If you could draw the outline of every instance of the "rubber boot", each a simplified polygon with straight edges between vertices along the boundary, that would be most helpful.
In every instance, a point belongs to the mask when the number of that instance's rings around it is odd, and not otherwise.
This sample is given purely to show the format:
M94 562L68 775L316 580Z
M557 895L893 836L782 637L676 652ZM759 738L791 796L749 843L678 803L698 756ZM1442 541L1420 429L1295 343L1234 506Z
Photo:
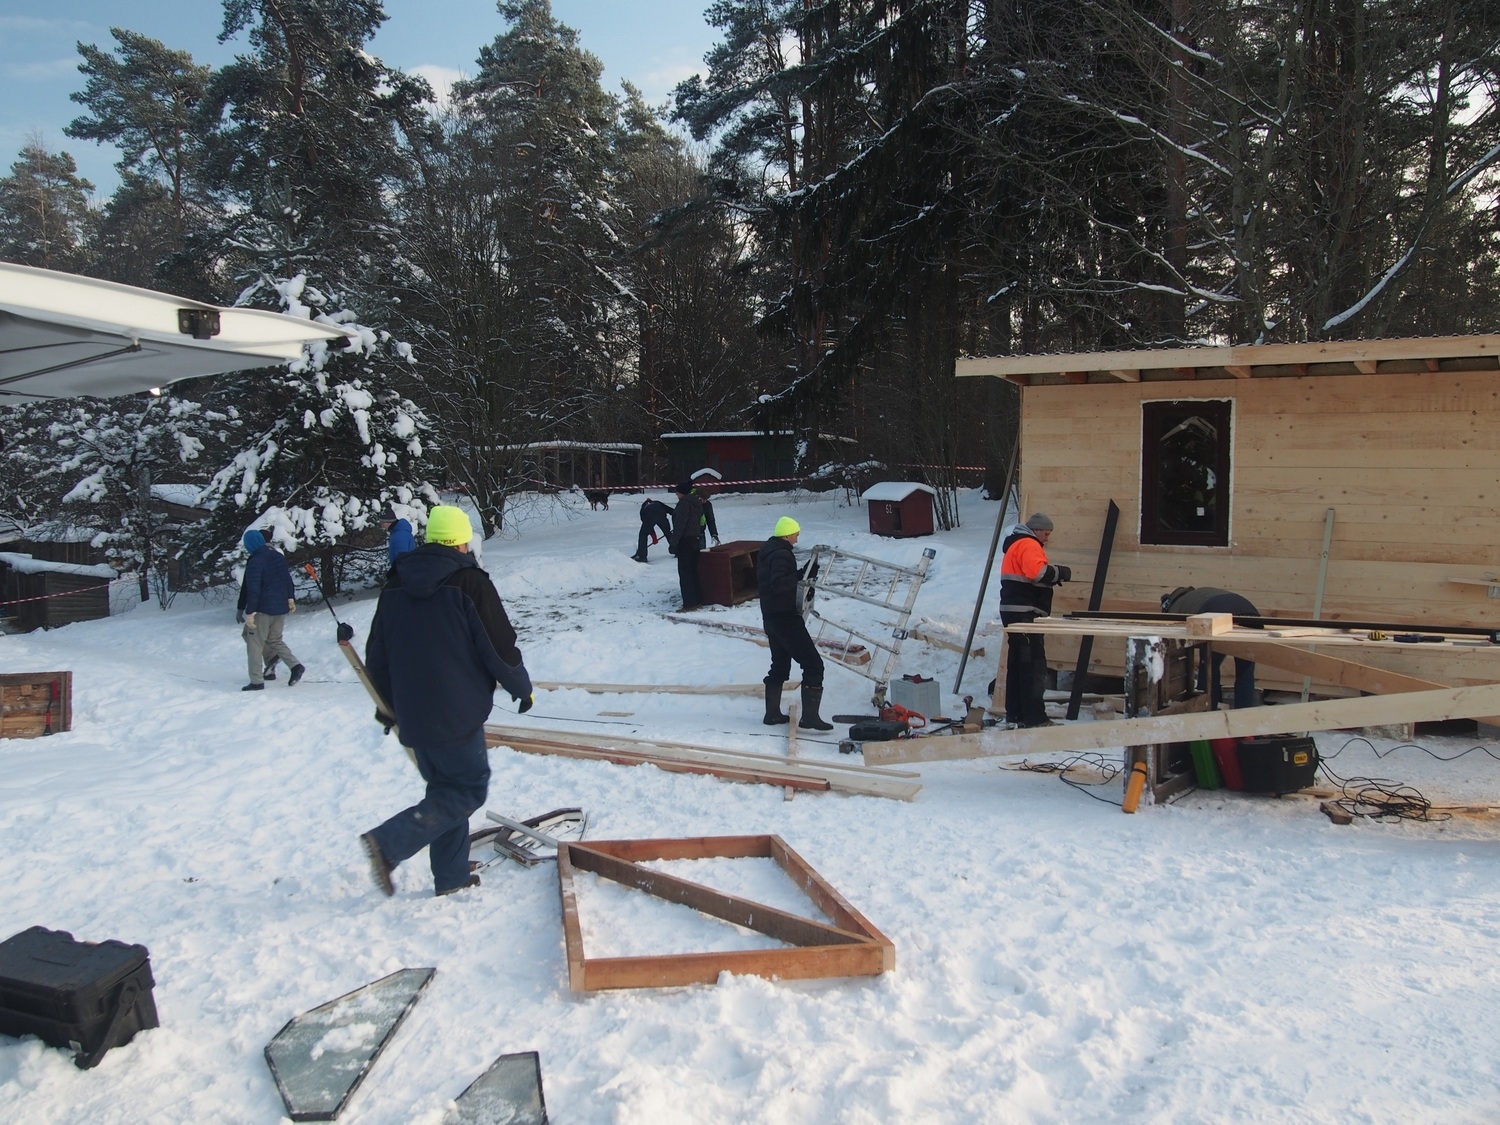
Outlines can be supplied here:
M824 690L822 685L813 686L804 684L801 689L801 701L802 709L798 721L799 728L822 731L829 731L833 729L832 724L825 722L818 713Z
M765 715L763 721L764 725L777 725L789 723L789 716L780 711L780 699L784 686L784 682L777 682L765 681Z

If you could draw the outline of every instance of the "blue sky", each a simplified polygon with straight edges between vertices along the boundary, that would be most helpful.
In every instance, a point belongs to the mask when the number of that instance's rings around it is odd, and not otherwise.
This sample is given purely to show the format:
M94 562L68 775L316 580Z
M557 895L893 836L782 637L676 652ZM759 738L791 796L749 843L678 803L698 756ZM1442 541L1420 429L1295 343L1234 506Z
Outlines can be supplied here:
M200 63L219 66L244 47L243 41L216 42L222 23L222 6L211 0L0 0L0 174L7 174L21 146L36 133L49 149L70 151L83 174L106 195L119 182L113 166L118 156L112 148L66 137L62 128L83 110L68 97L82 86L76 42L112 48L111 26L138 31L191 54ZM711 0L551 0L556 18L579 31L582 45L603 61L605 87L616 92L623 78L635 83L653 104L664 101L678 81L703 68L701 60L717 39L701 15ZM461 74L473 75L478 51L504 29L493 0L384 0L388 20L374 41L373 52L394 67L426 77L437 89Z

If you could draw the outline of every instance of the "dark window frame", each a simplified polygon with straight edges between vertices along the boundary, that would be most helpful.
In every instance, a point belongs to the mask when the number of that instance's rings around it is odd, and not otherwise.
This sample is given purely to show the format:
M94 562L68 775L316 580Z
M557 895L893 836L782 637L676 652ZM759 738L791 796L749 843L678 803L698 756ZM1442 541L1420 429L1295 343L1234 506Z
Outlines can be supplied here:
M1229 545L1230 506L1232 489L1233 399L1187 400L1183 399L1142 402L1141 491L1140 544L1147 545L1224 547ZM1215 424L1217 431L1214 471L1214 526L1211 530L1189 531L1162 528L1162 475L1161 440L1179 423L1196 415Z

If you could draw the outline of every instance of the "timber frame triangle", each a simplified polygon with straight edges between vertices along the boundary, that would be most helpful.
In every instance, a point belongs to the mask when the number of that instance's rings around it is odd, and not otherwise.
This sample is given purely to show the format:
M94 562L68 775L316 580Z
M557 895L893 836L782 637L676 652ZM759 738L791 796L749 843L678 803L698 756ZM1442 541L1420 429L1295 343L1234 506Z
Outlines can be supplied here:
M721 971L775 979L803 979L877 975L895 968L895 947L777 835L754 835L676 839L564 842L558 849L557 860L570 988L578 993L620 988L669 987L716 982ZM573 879L574 870L585 871L783 941L789 948L600 958L585 956ZM835 924L818 922L642 866L641 861L710 858L772 858Z

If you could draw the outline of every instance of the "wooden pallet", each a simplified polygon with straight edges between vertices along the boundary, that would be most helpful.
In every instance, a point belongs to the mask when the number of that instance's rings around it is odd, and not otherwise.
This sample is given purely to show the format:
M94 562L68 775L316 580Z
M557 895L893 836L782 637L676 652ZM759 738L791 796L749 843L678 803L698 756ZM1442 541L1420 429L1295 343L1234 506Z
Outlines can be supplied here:
M0 738L30 738L71 730L71 671L62 671L0 674Z
M575 992L715 983L722 972L759 976L775 980L879 975L895 968L894 945L777 835L675 839L566 842L559 847L557 859L570 987ZM579 869L786 942L788 948L602 958L586 957L573 878ZM642 865L641 861L710 858L772 858L833 923L820 922L722 892Z

